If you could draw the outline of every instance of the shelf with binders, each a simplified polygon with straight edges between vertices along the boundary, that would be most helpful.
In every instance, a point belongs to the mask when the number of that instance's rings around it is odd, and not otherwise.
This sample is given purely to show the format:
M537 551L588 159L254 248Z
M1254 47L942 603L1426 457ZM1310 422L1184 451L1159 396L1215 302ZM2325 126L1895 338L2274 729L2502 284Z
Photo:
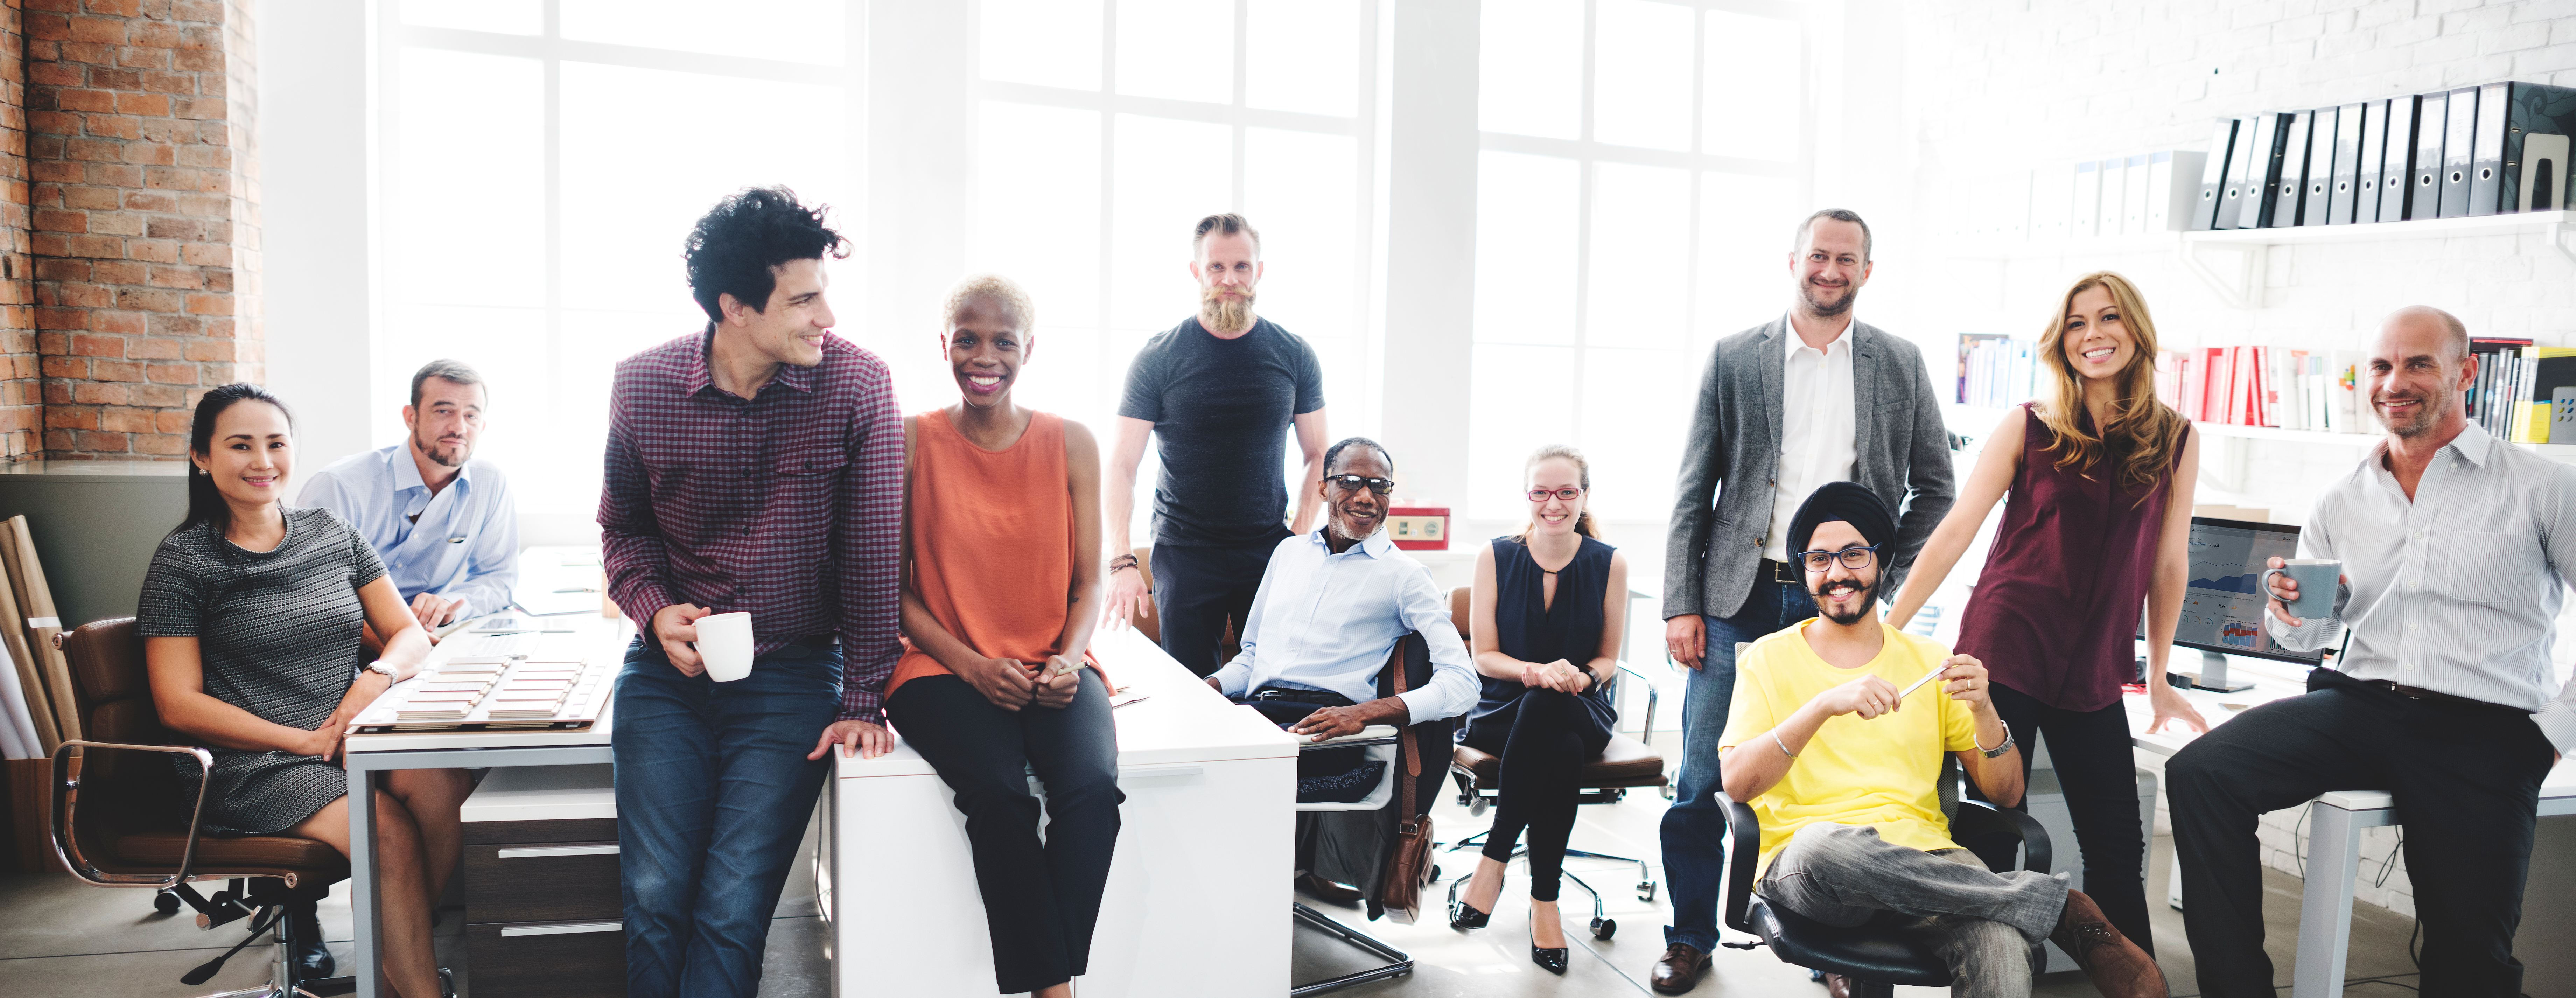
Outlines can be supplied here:
M2558 210L2353 224L2191 231L2180 234L2184 243L2286 245L2543 233L2551 235L2554 246L2576 260L2576 211Z
M2309 444L2336 444L2365 449L2384 438L2379 433L2345 433L2194 421L2194 430L2210 436L2263 441ZM1969 450L1990 433L2010 409L1943 403L1942 407L1949 430L1969 440ZM2576 464L2576 444L2514 443L2517 447L2562 463Z

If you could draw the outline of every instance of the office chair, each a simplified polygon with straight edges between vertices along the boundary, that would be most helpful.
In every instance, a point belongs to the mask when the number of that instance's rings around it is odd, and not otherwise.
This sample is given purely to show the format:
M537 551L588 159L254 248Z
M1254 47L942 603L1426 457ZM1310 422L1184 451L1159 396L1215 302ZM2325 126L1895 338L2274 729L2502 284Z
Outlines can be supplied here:
M88 740L66 740L53 757L51 842L63 867L91 886L158 890L194 909L201 930L249 919L248 936L225 953L181 977L192 987L211 978L229 958L267 933L279 943L276 975L268 985L204 996L208 998L307 998L353 992L354 978L300 979L294 960L294 921L283 916L290 900L316 896L350 874L345 857L321 841L282 835L208 837L199 835L205 783L192 795L185 792L167 756L192 757L203 772L213 764L209 749L179 745L161 725L150 692L141 634L133 617L93 621L64 636L64 644L75 683L76 707L87 719ZM230 881L226 888L204 897L191 884L216 880Z
M1894 985L1949 987L1953 976L1928 934L1909 929L1906 917L1887 912L1856 928L1829 926L1772 904L1753 894L1761 835L1758 819L1749 804L1731 801L1720 790L1715 794L1727 813L1728 863L1724 911L1726 925L1759 938L1751 943L1722 942L1728 948L1747 949L1766 945L1784 962L1850 978L1852 998L1891 998ZM1951 820L1951 837L1999 872L2011 869L2015 851L2022 853L2021 869L2045 872L2051 868L2051 848L2046 831L2028 815L1963 798ZM2029 946L2033 969L2046 966L2039 942Z
M1401 732L1392 725L1370 725L1357 734L1320 742L1301 742L1299 752L1365 748L1371 761L1386 762L1379 784L1364 798L1351 802L1296 803L1298 812L1376 811L1388 808L1397 800L1398 780L1412 778L1400 753ZM1325 933L1384 962L1373 968L1290 988L1292 998L1329 992L1370 981L1411 974L1415 961L1408 953L1346 925L1300 902L1291 901L1294 920ZM1408 677L1418 672L1427 684L1431 671L1427 645L1417 633L1400 638L1379 678L1379 696L1392 696L1392 669L1408 668ZM1433 737L1426 738L1418 725L1415 742L1423 753L1422 770L1435 774L1441 771L1440 751L1451 744L1443 721L1428 721ZM1366 902L1372 920L1381 912L1374 891L1363 891L1371 895ZM1420 798L1416 806L1427 812L1429 798ZM1440 872L1435 865L1430 876L1436 882ZM1408 679L1408 687L1423 686Z
M1614 730L1603 752L1586 761L1578 773L1578 804L1608 804L1620 802L1631 788L1667 786L1661 754L1650 745ZM1481 817L1500 793L1499 757L1460 743L1456 746L1449 771L1459 789L1458 802ZM1599 859L1636 864L1641 874L1634 891L1641 901L1652 901L1659 886L1648 865L1640 859L1567 848L1565 857ZM1601 895L1578 875L1566 870L1563 875L1591 896L1594 908L1589 927L1597 939L1610 940L1618 929L1614 920L1606 917ZM1451 593L1451 616L1465 642L1472 648L1469 587L1456 587ZM1622 661L1617 671L1647 684L1647 707L1644 730L1651 733L1659 694L1651 680ZM1483 845L1491 829L1464 838L1446 848L1451 851ZM1450 882L1450 899L1453 903L1471 873ZM1512 855L1516 859L1526 856L1526 846L1517 846ZM1609 694L1615 701L1617 680L1615 676Z

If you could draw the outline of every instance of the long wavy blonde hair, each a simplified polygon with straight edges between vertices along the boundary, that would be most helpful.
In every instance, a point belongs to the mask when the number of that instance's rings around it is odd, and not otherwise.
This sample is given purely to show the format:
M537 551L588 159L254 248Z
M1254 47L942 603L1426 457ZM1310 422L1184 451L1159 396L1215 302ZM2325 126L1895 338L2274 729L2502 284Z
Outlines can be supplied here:
M2149 496L2172 467L2188 420L2155 397L2155 360L2160 350L2152 320L2136 285L2116 272L2098 271L2079 277L2062 297L2040 341L2039 352L2056 383L2038 408L2038 415L2055 436L2058 468L2074 467L2087 473L2106 458L2118 457L2120 482ZM2085 410L2083 380L2065 357L2066 320L2076 295L2098 286L2111 296L2134 347L2133 357L2115 377L2116 393L2103 424L2090 433L2078 423Z

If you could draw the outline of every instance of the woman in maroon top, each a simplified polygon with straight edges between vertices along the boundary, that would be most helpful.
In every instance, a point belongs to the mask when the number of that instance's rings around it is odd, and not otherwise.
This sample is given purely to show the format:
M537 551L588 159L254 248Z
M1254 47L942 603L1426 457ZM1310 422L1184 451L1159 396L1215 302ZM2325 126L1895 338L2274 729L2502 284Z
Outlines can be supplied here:
M2156 336L2136 286L2113 272L2095 272L2078 279L2065 295L2037 351L2055 386L2005 417L1991 434L1954 507L1927 542L1894 602L1888 623L1901 628L1937 589L1971 543L1998 498L2011 494L1963 618L1955 650L1987 662L1997 711L2021 739L2044 738L2059 776L2085 862L2084 886L2121 933L2153 953L2141 872L2146 838L2138 818L2130 731L2120 689L2134 674L2134 643L2143 601L2150 644L2148 694L2155 709L2151 732L2174 720L2206 731L2206 721L2163 679L2187 578L2187 544L2200 445L2187 419L2155 397Z

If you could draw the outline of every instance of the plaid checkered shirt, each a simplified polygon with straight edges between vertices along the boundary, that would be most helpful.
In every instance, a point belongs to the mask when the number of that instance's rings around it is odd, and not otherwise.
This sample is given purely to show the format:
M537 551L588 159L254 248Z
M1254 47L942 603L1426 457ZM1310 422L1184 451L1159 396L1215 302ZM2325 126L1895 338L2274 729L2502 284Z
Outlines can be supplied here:
M881 722L881 688L900 655L898 554L903 478L901 421L889 370L878 357L833 334L823 338L823 360L813 368L785 366L750 400L715 387L707 360L708 334L684 336L635 355L616 365L600 512L610 595L648 634L653 613L678 602L753 614L757 655L809 636L838 633L844 657L839 718Z

